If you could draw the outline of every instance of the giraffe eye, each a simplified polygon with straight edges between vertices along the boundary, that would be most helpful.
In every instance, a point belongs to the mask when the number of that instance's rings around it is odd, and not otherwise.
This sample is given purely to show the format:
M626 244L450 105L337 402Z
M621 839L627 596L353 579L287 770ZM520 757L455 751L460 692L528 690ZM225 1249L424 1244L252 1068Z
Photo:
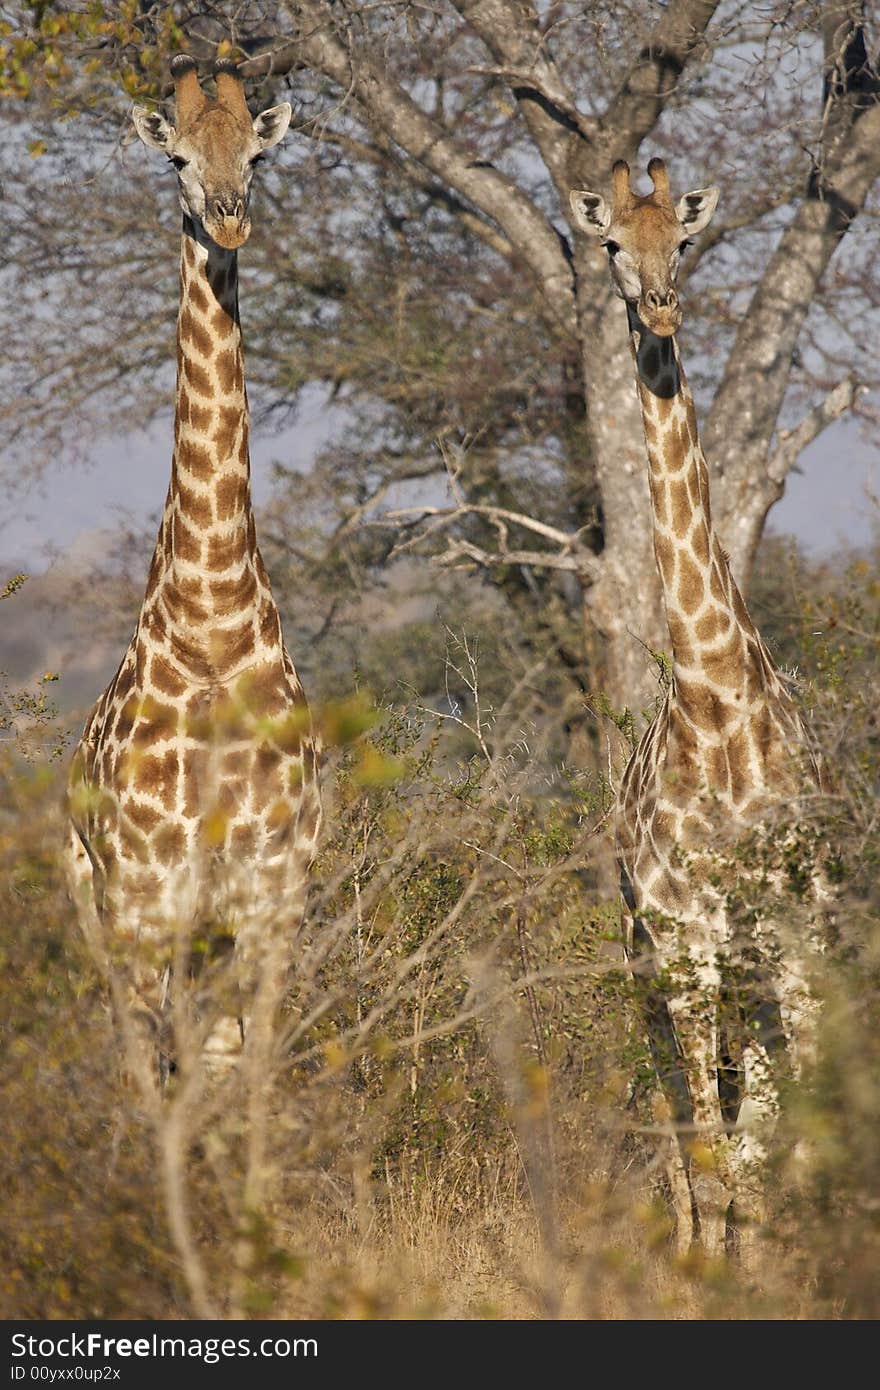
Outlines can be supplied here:
M603 244L609 255L612 259L619 253L620 248L619 244L611 240L607 240Z
M181 170L188 165L189 161L178 156L171 156L170 158L172 163L177 170Z

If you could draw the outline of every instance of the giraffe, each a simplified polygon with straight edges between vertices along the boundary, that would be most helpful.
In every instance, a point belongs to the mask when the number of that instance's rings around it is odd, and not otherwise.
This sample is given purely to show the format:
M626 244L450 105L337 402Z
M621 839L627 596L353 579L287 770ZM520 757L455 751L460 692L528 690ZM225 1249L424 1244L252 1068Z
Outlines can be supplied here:
M601 238L608 255L613 285L625 302L646 443L654 546L672 651L671 676L662 704L628 762L616 797L616 837L627 958L642 999L652 1055L676 1134L668 1167L680 1250L698 1243L709 1256L744 1248L761 1217L760 1166L776 1112L780 1080L796 1075L810 1032L809 957L816 940L809 926L802 941L789 940L785 925L747 914L721 883L720 868L736 841L767 827L817 787L818 774L797 709L747 610L712 523L708 468L701 448L695 409L674 336L683 319L675 284L681 253L715 213L717 188L696 189L673 204L665 163L655 158L647 165L653 191L643 198L632 193L628 165L614 164L612 202L585 190L570 193L576 226Z
M280 619L257 543L250 495L247 403L238 302L237 252L250 235L249 203L254 166L287 132L292 108L286 102L251 118L234 64L215 64L216 99L203 92L193 58L180 54L173 60L174 120L136 105L131 118L144 144L165 154L175 167L183 219L180 263L176 401L171 481L135 632L116 673L87 720L68 777L68 877L83 929L113 985L122 973L136 1035L149 1037L147 1073L168 1075L167 1033L177 979L197 975L198 962L233 956L238 976L233 993L200 1036L201 1054L232 1058L246 1046L247 999L260 990L270 1013L278 1004L321 822L317 742L300 682L283 641Z

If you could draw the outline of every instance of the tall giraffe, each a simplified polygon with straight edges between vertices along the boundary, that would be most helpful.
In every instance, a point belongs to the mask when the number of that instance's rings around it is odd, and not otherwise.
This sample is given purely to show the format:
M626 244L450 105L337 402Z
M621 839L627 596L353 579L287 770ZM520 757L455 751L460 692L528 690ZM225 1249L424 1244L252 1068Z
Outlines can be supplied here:
M647 167L654 190L645 198L632 194L627 164L614 164L612 204L588 190L571 192L577 226L602 238L617 293L625 300L646 442L654 545L672 650L672 673L663 703L626 766L616 803L616 831L628 957L642 988L651 1049L677 1133L669 1170L681 1249L698 1239L708 1253L719 1254L744 1236L743 1222L759 1215L762 1139L774 1122L780 1078L796 1070L811 1007L805 974L809 949L782 925L736 908L718 873L736 841L796 808L798 796L816 785L816 775L797 710L745 606L712 523L708 469L701 447L693 402L674 336L683 319L675 284L681 252L715 212L718 189L697 189L673 204L664 162L654 158Z
M136 106L131 117L143 143L164 153L175 167L183 215L174 446L170 487L134 636L116 674L88 718L69 774L69 877L83 927L114 981L123 970L138 1015L161 1048L175 980L232 937L239 980L203 1048L228 1055L241 1048L248 993L263 990L263 1015L276 1006L292 939L302 918L308 867L314 855L321 818L314 738L303 691L282 638L281 623L257 543L251 502L247 404L238 303L237 253L250 234L249 204L254 165L287 131L292 110L286 102L251 118L234 64L215 64L216 100L202 90L193 58L181 54L170 64L175 94L174 121Z

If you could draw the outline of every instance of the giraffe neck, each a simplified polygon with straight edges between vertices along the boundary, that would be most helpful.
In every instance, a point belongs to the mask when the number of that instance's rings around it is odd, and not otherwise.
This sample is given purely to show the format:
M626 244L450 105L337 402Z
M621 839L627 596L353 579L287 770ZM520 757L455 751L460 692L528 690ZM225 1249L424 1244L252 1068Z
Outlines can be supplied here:
M630 333L649 462L649 484L653 517L653 539L672 648L674 683L680 698L694 681L737 693L747 687L753 694L756 678L761 687L781 688L774 667L752 622L731 573L727 557L712 527L708 471L700 443L694 405L674 337L659 337L648 331L630 308Z
M268 584L257 547L251 503L247 405L238 304L236 253L219 249L184 217L180 265L180 303L177 333L177 380L174 446L171 481L147 589L140 631L170 639L176 660L196 677L226 676L252 659L258 636L255 615Z

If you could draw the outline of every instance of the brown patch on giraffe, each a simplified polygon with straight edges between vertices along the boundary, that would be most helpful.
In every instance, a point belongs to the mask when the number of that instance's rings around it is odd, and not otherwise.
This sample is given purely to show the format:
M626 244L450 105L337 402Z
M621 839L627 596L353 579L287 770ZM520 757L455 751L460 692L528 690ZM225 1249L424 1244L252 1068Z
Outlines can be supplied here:
M162 695L170 695L176 697L185 693L186 685L184 679L159 652L154 652L150 662L149 677L150 685Z
M229 821L235 816L240 806L247 798L247 787L241 778L231 778L222 782L217 795L217 808L220 814Z
M242 610L251 606L256 594L256 582L253 572L247 568L239 579L217 579L213 578L208 581L208 589L213 603L223 611L229 611L233 609Z
M253 802L255 811L261 813L282 793L283 789L280 764L280 754L267 743L259 747L256 752L253 781Z
M273 818L275 807L270 811L267 833L268 844L273 852L286 847L291 843L294 834L295 824L291 808L287 802L280 802L275 805L285 807L283 816L276 821Z
M186 598L197 600L204 596L204 580L198 573L187 575L175 575L174 584Z
M266 601L261 610L259 622L259 631L261 640L268 645L280 640L281 635L280 618L272 602Z
M104 783L111 783L113 779L116 763L115 751L112 746L107 746L103 751L100 761L100 770L101 778Z
M705 597L705 586L702 572L685 551L680 551L679 556L679 563L677 593L679 602L686 613L690 615L697 611L704 601Z
M224 477L218 482L215 495L216 499L218 521L229 520L246 509L248 497L248 480L246 475L236 474Z
M181 506L189 519L202 529L207 529L213 522L213 509L211 497L188 488L181 484L179 495Z
M290 824L291 816L291 809L289 801L283 797L277 797L270 806L265 818L265 823L270 831L276 830L281 826Z
M236 349L232 348L219 353L214 362L214 366L220 391L223 395L230 395L235 388L238 380L239 355Z
M235 405L220 405L218 409L214 433L212 439L219 457L226 458L231 456L237 435L242 425L243 415L241 406Z
M125 812L128 817L139 830L148 835L162 819L160 813L153 807L145 803L133 800L128 800L125 807Z
M721 604L726 605L726 594L720 569L716 558L712 564L710 574L710 594Z
M140 750L155 743L175 737L179 726L179 713L174 707L161 704L148 695L141 703L141 715L134 728L131 738L131 743L134 748Z
M672 647L678 662L687 665L691 664L695 655L695 650L689 625L679 614L673 610L667 612L667 620Z
M207 762L205 751L199 748L190 748L183 753L183 781L184 795L182 814L189 820L197 819L201 811L205 789L204 785Z
M221 671L239 666L246 656L254 650L254 635L252 622L248 620L232 631L215 634L212 643L212 655L217 668Z
M175 554L181 559L191 563L198 564L201 560L201 546L200 539L186 524L179 513L175 513L172 524L172 546Z
M153 843L156 855L167 865L177 863L184 857L187 847L187 841L184 829L179 823L167 823L153 836Z
M684 716L683 711L674 706L670 710L668 725L668 737L667 746L675 744L675 755L672 759L673 764L680 762L691 763L696 756L697 750L697 735ZM685 696L682 695L682 682L680 677L677 682L677 693L684 704L687 691L687 687L685 682ZM635 782L634 797L639 795L639 782ZM691 711L689 702L687 707L689 715Z
M154 553L150 566L145 593L145 600L151 598L158 587L162 571L162 563L158 551Z
M248 748L239 748L225 753L223 760L223 776L245 778L250 771L252 759L252 750Z
M668 486L673 528L679 539L684 539L690 528L692 520L692 510L688 493L686 479L670 479Z
M256 841L256 829L252 824L233 826L231 837L231 849L236 858L243 857L249 857L255 854L257 846Z
M768 754L775 744L777 732L775 724L768 706L764 705L757 712L751 722L751 735L762 763L766 765Z
M715 608L696 621L694 630L698 641L705 643L713 642L725 631L728 625L727 615L721 610Z
M207 370L190 358L187 357L183 359L182 367L187 383L197 394L206 399L210 399L214 393L211 380Z
M735 806L739 806L746 796L749 780L749 771L750 751L748 735L745 729L739 729L728 738L727 748L730 782L730 792Z
M145 754L138 762L133 774L136 784L141 791L153 794L169 809L173 803L176 795L179 770L179 757L176 748L172 748L161 754Z
M210 301L208 296L200 284L195 279L189 284L188 298L190 303L201 313L206 313L210 306Z
M657 524L664 528L669 528L669 510L666 483L662 463L655 464L653 459L649 457L649 484L653 508Z
M736 626L731 624L728 629L726 640L714 650L706 653L704 658L706 670L716 682L733 687L742 685L744 653L741 632Z
M210 359L213 352L213 341L208 331L198 322L193 314L187 308L182 315L180 321L181 331L184 341L190 344L203 358Z
M194 402L190 402L190 424L193 430L203 435L209 432L213 420L214 412L211 406L200 406Z
M238 685L240 696L252 713L260 717L271 717L285 714L289 704L288 688L284 673L273 663L265 663L248 672Z
M691 550L697 561L703 568L708 567L710 558L709 535L705 524L700 523L695 529L691 539Z
M211 535L207 540L207 551L205 559L206 568L224 572L235 564L240 563L243 557L242 537L236 528L230 536Z
M215 465L211 452L201 445L188 442L178 450L177 461L199 481L209 481L215 474Z
M183 237L183 258L186 265L191 268L195 265L195 251L193 242L190 236Z
M160 888L160 881L159 874L153 869L142 868L139 872L128 875L126 879L126 893L130 890L132 896L138 896L149 902L154 899Z
M114 736L119 743L123 743L128 740L139 712L140 706L140 699L135 695L130 695L121 705L116 716L114 728ZM117 698L120 692L118 688L116 692ZM130 680L127 688L130 688Z
M709 787L716 792L726 793L728 785L728 765L725 745L710 746L705 749L704 756L705 777Z
M235 327L236 321L234 314L223 304L219 304L212 316L211 327L218 339L224 338L230 334Z
M702 682L678 679L677 691L681 704L694 724L708 732L714 732L725 727L733 712L733 707Z
M181 624L185 627L196 628L202 625L208 617L209 610L205 604L182 590L178 587L169 585L166 590L165 601L168 616L174 624ZM188 639L194 643L196 639Z
M653 420L643 413L643 423L646 440L649 450L656 446L658 439L658 432L657 427Z

